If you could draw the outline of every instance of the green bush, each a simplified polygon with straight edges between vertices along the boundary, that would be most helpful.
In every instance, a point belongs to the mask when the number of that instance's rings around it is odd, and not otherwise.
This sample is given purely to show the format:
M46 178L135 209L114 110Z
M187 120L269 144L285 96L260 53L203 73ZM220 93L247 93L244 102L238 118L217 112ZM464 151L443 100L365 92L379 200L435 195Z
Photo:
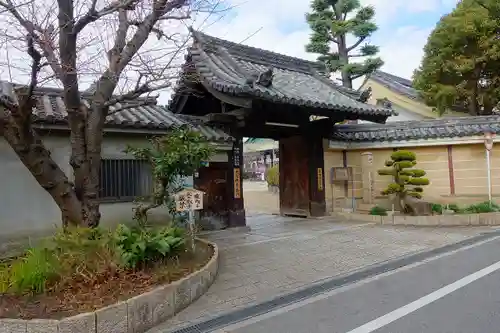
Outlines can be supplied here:
M496 212L500 211L500 206L495 203L491 203L487 201L487 202L480 203L471 205L462 210L464 211L463 212L467 214L474 214L483 213Z
M269 186L279 186L279 168L278 164L266 169L265 176L265 178Z
M387 210L385 208L378 206L373 206L370 211L370 215L383 216L387 216Z
M115 239L121 260L122 264L126 267L135 268L139 265L144 265L170 256L176 253L183 248L185 241L184 235L180 233L180 229L165 227L167 228L150 229L137 226L130 228L124 225L120 225L117 229L115 235Z
M443 210L443 206L440 204L433 203L431 206L431 210L433 213L442 214Z

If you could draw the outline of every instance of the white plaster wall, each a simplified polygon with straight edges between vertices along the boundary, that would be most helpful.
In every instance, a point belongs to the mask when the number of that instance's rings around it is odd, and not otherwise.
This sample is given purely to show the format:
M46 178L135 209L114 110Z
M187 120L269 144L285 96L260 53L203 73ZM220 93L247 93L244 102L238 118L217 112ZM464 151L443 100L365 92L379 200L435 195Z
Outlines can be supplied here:
M42 189L31 174L24 166L17 156L4 139L0 136L0 238L43 234L51 231L61 224L60 211L48 193ZM113 203L101 204L101 224L105 226L111 226L121 222L130 222L132 218L132 210L135 205L131 202L124 203ZM69 143L69 138L52 136L43 138L45 145L51 152L56 163L71 177L71 169L69 165L70 148ZM135 146L147 145L146 139L131 138L106 137L103 143L102 158L130 158L131 156L124 153L127 144ZM159 208L152 212L153 220L159 222L168 219L168 215L164 208ZM227 153L223 152L215 155L213 161L228 161Z

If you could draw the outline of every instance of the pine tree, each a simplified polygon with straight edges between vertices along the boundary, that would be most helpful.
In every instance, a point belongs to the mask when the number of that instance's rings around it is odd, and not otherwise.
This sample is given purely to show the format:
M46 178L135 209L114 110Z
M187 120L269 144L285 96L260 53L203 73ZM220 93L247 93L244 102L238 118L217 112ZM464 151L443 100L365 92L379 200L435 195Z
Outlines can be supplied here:
M311 12L305 16L313 32L309 43L306 47L307 52L320 54L318 60L325 63L330 73L340 71L342 75L342 82L344 87L352 88L352 81L378 69L383 65L383 61L378 57L374 57L379 51L378 46L367 44L361 46L378 28L374 21L375 9L371 6L362 7L359 0L313 0L311 6ZM347 38L350 34L357 39L352 44L348 46ZM362 62L350 62L351 58L368 57Z
M385 164L386 168L378 170L378 175L387 175L393 177L393 182L389 184L386 189L381 192L382 195L396 195L397 199L396 203L403 212L408 213L409 210L405 201L406 197L410 196L421 200L423 190L422 186L429 185L429 179L424 177L427 173L423 170L414 168L417 163L416 158L416 154L410 151L402 150L391 153L391 159L386 161Z

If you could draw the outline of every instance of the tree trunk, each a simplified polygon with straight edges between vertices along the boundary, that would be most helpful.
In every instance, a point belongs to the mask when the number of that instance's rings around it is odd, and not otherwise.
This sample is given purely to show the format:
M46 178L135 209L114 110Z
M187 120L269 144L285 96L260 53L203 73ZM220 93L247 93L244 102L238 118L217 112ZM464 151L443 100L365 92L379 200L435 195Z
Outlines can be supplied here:
M346 35L339 34L337 38L339 39L337 44L338 48L339 59L342 65L341 69L342 85L345 87L352 89L352 79L350 75L346 70L346 66L349 62L349 59L346 39ZM342 21L342 12L337 8L335 8L335 13L337 21Z
M6 126L4 126L3 136L23 163L31 173L39 184L43 188L48 192L61 210L63 225L73 224L76 225L82 223L81 204L76 195L70 182L65 174L50 156L50 152L46 149L36 132L31 129L30 119L28 119L23 128L17 125L12 119L8 119Z

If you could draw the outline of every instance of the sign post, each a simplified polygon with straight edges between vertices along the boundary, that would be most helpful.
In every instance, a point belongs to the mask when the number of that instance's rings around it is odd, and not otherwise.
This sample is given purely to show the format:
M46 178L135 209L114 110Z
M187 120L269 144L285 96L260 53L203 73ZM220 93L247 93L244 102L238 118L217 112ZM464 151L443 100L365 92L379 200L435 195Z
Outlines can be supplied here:
M194 235L195 231L194 230L195 219L194 218L194 211L203 209L203 198L204 192L191 188L186 188L175 194L174 199L175 197L176 209L179 212L188 212L188 221L191 239L191 244L193 252L195 248Z
M492 196L491 175L491 169L490 152L493 146L493 140L494 134L490 132L485 132L484 135L484 143L486 150L487 175L488 187L488 200L491 207L492 201Z

